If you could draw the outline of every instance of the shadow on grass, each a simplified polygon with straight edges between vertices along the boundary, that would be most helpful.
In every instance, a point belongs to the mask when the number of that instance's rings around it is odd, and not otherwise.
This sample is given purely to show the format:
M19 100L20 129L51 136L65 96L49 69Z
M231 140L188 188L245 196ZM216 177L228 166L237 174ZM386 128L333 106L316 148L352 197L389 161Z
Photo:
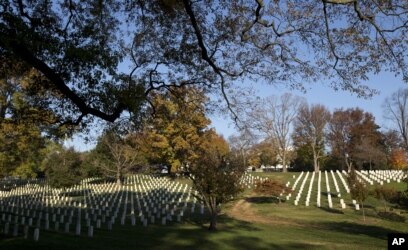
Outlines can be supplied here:
M234 219L224 214L218 216L217 224L217 228L218 228L215 232L227 232L234 233L234 231L246 230L247 231L255 231L259 230L259 229L255 227L252 223ZM200 228L205 231L207 231L211 233L212 232L208 230L210 218L203 216L201 217L185 218L183 222L184 223L186 223L194 225Z
M325 207L320 207L318 208L324 211L336 214L344 214L344 212L338 209L336 209Z
M376 209L376 207L371 205L365 204L364 202L364 209ZM352 203L347 203L347 205L351 207L355 207L356 206ZM362 209L361 203L360 205L360 209Z
M250 223L234 219L226 215L220 215L218 218L217 230L213 231L208 230L209 222L208 218L203 217L199 219L195 218L183 220L183 224L185 227L175 224L167 228L165 227L160 227L159 232L152 232L157 236L154 236L154 244L147 244L143 246L139 246L140 249L222 249L226 247L233 249L261 249L270 248L272 247L261 239L261 238L242 235L242 231L257 231L261 230ZM194 227L190 227L187 225L194 225Z
M321 192L321 195L327 197L328 196L328 192Z
M254 197L249 197L245 198L245 202L246 201L250 203L262 204L267 203L279 203L279 201L276 197L264 196L258 196ZM283 200L280 202L284 202Z
M0 249L14 250L15 249L36 249L40 250L51 249L68 250L97 249L101 250L110 249L221 249L225 248L236 249L263 249L272 247L261 238L253 235L248 237L244 232L258 231L261 230L248 222L233 219L225 215L219 216L218 230L214 231L208 231L208 219L193 220L185 220L180 223L175 223L171 222L167 225L148 225L146 228L139 224L132 226L128 224L123 226L116 224L113 226L113 230L108 230L104 227L100 229L96 229L94 237L90 238L84 234L78 237L73 234L67 234L60 232L40 230L40 239L37 243L32 240L32 231L30 231L29 239L25 240L21 237L13 237L0 236Z
M384 228L382 227L370 225L364 225L355 223L347 222L329 222L325 223L320 223L318 224L328 230L335 231L342 233L344 233L356 235L366 235L370 237L386 240L389 233L401 233L401 232Z

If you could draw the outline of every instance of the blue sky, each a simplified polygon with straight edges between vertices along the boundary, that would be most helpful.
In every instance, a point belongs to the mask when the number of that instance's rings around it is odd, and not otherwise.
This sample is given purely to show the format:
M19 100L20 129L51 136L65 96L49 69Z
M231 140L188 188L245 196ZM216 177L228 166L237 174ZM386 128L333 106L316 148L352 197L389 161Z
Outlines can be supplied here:
M383 113L382 106L384 99L400 88L406 88L408 85L402 81L402 79L389 73L381 73L381 74L371 76L370 80L364 84L381 92L370 99L359 98L354 94L348 91L335 90L323 82L311 84L306 84L307 93L302 93L301 91L291 89L283 85L257 85L256 90L259 96L264 97L274 95L280 95L286 92L291 92L291 93L305 98L309 104L324 104L331 112L337 108L349 108L358 107L375 115L376 123L384 129L389 128L393 125L383 118ZM232 134L236 132L232 121L229 117L215 116L210 117L212 121L212 125L220 135L221 133L226 139ZM65 146L74 146L75 150L84 151L94 148L95 142L91 142L85 143L84 139L79 136L75 136L74 138L65 142ZM96 138L99 133L95 132L89 136Z
M274 95L280 95L286 92L288 92L305 98L309 104L324 104L331 112L338 108L351 108L358 107L373 114L376 120L376 123L383 129L393 127L391 122L383 118L383 112L382 105L385 99L400 88L404 88L408 87L407 83L404 83L401 78L397 77L390 73L381 73L381 74L371 76L370 80L364 84L381 92L369 99L360 98L355 94L348 91L335 90L323 82L311 84L306 84L307 93L303 93L298 90L292 90L282 85L268 85L270 86L262 85L257 88L258 95L264 97ZM232 123L233 122L226 117L211 117L213 122L212 126L215 127L219 134L223 134L225 138L236 132Z

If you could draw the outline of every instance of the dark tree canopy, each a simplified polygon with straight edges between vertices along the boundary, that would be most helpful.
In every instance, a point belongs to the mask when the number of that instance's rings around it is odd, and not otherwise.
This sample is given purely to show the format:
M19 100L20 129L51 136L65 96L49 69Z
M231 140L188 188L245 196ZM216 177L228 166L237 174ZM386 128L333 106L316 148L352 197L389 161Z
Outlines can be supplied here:
M148 100L151 92L175 85L193 84L218 92L233 111L234 104L229 101L227 88L245 79L258 80L269 83L283 82L288 85L302 87L306 81L328 79L335 89L347 89L361 96L371 95L374 91L361 84L373 73L391 71L408 81L407 59L408 1L356 0L288 1L223 1L159 0L121 1L117 0L97 1L64 0L58 1L0 0L0 55L3 60L14 58L39 72L38 84L47 90L48 95L44 96L63 124L84 124L93 116L108 121L115 121L123 115L138 115L144 100ZM132 67L124 71L122 62Z
M73 148L66 149L60 146L56 146L55 151L50 152L44 160L43 165L46 177L50 185L59 188L63 187L67 187L79 184L82 177L80 169L82 162L80 158L80 153L76 152Z

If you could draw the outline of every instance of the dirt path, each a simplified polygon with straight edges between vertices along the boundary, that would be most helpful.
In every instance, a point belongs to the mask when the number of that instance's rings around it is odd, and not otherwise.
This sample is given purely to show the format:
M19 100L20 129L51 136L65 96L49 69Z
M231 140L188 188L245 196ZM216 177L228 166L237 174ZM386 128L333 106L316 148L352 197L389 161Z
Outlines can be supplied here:
M264 224L290 225L301 226L301 225L295 222L284 219L277 217L266 216L262 216L257 213L256 209L252 207L251 203L243 199L240 199L227 213L227 215L236 219L248 222L252 222Z

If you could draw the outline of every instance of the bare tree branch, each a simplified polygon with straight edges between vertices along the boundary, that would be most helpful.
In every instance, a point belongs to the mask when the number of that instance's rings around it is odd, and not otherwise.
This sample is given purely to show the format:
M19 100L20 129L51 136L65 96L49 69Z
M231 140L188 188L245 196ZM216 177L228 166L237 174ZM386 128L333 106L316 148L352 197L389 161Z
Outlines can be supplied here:
M238 76L240 75L231 74L226 71L219 68L209 56L206 47L204 43L204 39L201 33L196 19L194 13L192 9L191 2L188 0L183 0L184 6L186 11L190 18L191 23L193 27L198 43L199 46L201 50L201 55L202 59L206 61L220 78L221 80L220 87L221 85L221 92L227 104L227 107L233 115L233 119L237 122L239 120L238 116L232 108L231 104L227 95L225 91L225 82L224 75L221 73L224 73L230 76Z

